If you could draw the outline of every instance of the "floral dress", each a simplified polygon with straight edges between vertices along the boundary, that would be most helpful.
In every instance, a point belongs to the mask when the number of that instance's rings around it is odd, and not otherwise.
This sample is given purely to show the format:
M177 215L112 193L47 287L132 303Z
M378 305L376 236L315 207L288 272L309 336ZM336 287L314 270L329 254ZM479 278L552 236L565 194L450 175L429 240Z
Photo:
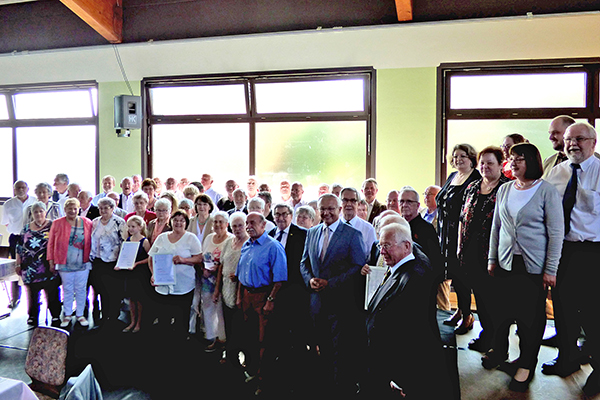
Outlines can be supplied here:
M24 227L22 233L22 243L18 245L17 250L21 258L22 277L25 284L37 283L55 279L59 276L55 273L50 272L49 265L46 259L47 248L49 233L52 224L51 220L45 227L37 231L31 230L29 223Z

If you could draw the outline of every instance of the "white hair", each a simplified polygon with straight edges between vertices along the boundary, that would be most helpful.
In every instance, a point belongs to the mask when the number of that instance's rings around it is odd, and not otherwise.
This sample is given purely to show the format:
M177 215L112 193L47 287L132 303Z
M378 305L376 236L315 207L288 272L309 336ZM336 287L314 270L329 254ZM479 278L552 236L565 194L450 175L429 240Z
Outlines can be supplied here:
M411 232L409 226L408 229L405 225L398 223L393 223L386 225L382 228L380 232L382 237L386 232L391 232L394 238L395 244L399 244L403 242L407 242L410 243L412 249L413 240L412 242Z

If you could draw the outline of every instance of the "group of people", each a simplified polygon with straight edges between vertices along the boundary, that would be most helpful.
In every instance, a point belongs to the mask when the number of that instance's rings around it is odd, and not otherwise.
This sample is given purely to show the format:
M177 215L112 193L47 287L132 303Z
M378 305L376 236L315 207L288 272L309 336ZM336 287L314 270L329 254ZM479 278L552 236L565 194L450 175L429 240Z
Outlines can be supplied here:
M360 189L323 184L313 205L303 200L303 184L282 180L278 198L274 201L269 187L250 176L245 191L234 180L227 180L223 197L212 188L212 177L205 173L199 183L168 178L163 186L159 178L123 177L120 194L114 193L115 179L109 175L102 180L103 193L93 197L60 174L55 178L55 192L45 182L35 186L36 199L27 194L27 183L18 180L14 186L15 196L4 205L4 221L8 226L20 274L29 294L29 324L38 324L38 292L45 290L53 322L65 328L71 324L74 298L76 323L89 325L84 313L89 287L94 291L94 325L117 320L124 299L129 299L130 323L122 332L139 332L153 304L151 321L186 336L200 327L208 341L206 351L225 349L222 363L237 357L238 350L244 350L247 381L256 378L260 394L268 360L286 353L316 352L331 392L349 395L362 391L385 397L402 395L408 398L452 398L452 360L443 349L435 309L450 310L450 281L457 295L458 309L444 324L454 326L456 335L472 330L471 293L475 295L482 332L468 346L483 353L482 364L485 369L497 368L511 375L510 390L526 392L533 377L544 332L547 290L551 288L555 314L559 357L545 364L542 373L565 377L578 370L580 363L591 361L594 370L583 389L588 395L600 392L598 333L592 317L594 310L593 287L600 273L593 265L600 250L600 160L594 156L596 133L592 126L561 115L550 123L550 138L557 153L543 162L536 146L517 134L507 136L502 147L490 146L477 152L470 144L458 144L452 150L451 164L455 169L443 186L427 186L421 208L419 192L409 186L389 192L385 205L377 201L378 186L374 178L365 179ZM134 270L120 270L116 264L123 241L140 242ZM159 284L154 279L157 256L167 254L173 265L174 284ZM520 357L508 361L508 330L514 322L518 328ZM373 278L374 266L385 268L386 273L367 299L365 280ZM582 357L576 342L585 333L587 357ZM437 384L425 384L424 372L436 378ZM62 311L58 295L62 283Z

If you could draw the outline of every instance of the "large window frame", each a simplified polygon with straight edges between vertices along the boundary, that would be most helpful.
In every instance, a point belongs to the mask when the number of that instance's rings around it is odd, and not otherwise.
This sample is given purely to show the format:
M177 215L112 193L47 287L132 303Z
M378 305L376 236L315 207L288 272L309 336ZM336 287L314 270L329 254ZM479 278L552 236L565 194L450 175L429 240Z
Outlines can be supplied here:
M142 83L142 101L146 116L142 129L142 171L145 176L153 176L152 131L153 125L164 124L223 123L246 123L250 125L249 138L249 156L248 175L256 175L256 127L257 123L315 121L366 121L365 147L366 161L365 177L375 177L375 98L376 78L375 69L371 67L357 67L353 68L319 69L315 70L294 70L189 76L143 78ZM267 82L290 82L347 79L358 77L364 78L364 109L360 112L262 113L257 112L255 84ZM245 114L211 115L181 115L175 116L153 115L150 102L150 89L160 87L236 84L245 84L246 110Z
M12 131L12 160L13 174L12 178L13 182L19 179L17 143L17 129L31 127L66 127L87 125L95 127L95 169L94 176L95 186L94 190L98 191L99 167L99 133L98 100L97 96L98 86L97 81L71 81L67 82L38 83L32 84L4 85L0 86L0 95L5 95L6 103L8 111L8 120L0 120L0 128L10 128ZM90 96L92 96L92 89L96 90L96 99L90 98L90 104L95 105L96 108L90 117L74 117L17 119L15 111L15 105L14 100L16 95L28 93L34 93L64 91L81 90L83 89L90 90ZM0 201L4 201L11 197L0 196ZM31 191L31 186L39 182L28 182ZM70 171L58 171L63 172L67 173ZM59 155L48 155L51 157Z
M452 120L499 120L552 119L558 115L569 115L576 119L584 119L594 126L600 117L599 93L600 79L600 58L579 58L571 59L531 60L454 63L444 63L439 66L437 72L437 110L436 133L436 178L438 184L444 184L448 171L448 122ZM453 76L467 76L556 73L559 72L585 72L587 76L585 92L586 102L585 107L559 108L532 108L452 109L450 104L451 88L450 81Z

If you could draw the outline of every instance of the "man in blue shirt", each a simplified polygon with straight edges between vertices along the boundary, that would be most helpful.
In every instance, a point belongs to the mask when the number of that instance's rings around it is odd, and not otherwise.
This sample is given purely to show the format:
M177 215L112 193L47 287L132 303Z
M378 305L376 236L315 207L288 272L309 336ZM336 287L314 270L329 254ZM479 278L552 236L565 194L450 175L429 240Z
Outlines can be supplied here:
M284 248L279 241L271 237L265 232L266 220L263 214L251 212L246 219L246 229L250 238L242 247L241 254L236 273L238 279L237 306L242 309L246 323L258 322L258 362L256 366L256 376L262 381L261 370L262 361L265 350L265 336L269 320L274 310L277 294L282 285L287 279L287 261ZM261 393L260 383L256 393Z

